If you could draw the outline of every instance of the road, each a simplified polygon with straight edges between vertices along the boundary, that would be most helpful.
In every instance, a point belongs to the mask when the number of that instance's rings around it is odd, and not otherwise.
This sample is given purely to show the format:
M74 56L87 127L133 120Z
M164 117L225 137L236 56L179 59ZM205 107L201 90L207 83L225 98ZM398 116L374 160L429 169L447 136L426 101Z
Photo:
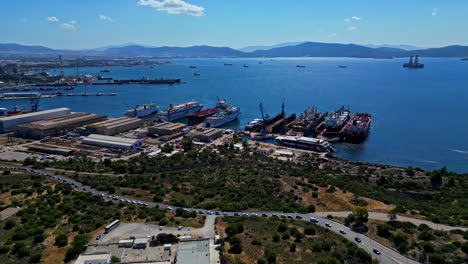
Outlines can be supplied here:
M370 254L381 263L387 264L391 264L395 263L399 264L410 263L415 264L419 262L406 257L395 250L386 246L375 240L354 231L342 224L330 220L326 218L327 214L346 217L351 212L318 212L310 214L258 211L232 212L210 211L192 208L182 208L187 211L194 211L208 216L205 225L209 227L203 233L207 235L215 235L209 230L213 230L214 223L216 216L240 216L277 217L301 220L306 221L310 221L329 230L342 235ZM155 207L166 210L173 211L177 208L169 205L159 204L121 197L98 191L71 179L47 172L26 167L0 166L0 169L9 169L27 171L50 177L68 184L80 191L83 191L102 196L106 200L129 203L142 206ZM401 216L397 216L401 220L411 222L417 225L422 223L429 224L433 224L432 222ZM436 228L446 230L459 229L466 230L466 228L459 227L455 227L439 224ZM370 213L368 218L376 217L376 219L387 220L386 214ZM381 254L376 254L373 250L378 250ZM357 242L355 238L359 238L362 242ZM339 230L345 230L344 234Z

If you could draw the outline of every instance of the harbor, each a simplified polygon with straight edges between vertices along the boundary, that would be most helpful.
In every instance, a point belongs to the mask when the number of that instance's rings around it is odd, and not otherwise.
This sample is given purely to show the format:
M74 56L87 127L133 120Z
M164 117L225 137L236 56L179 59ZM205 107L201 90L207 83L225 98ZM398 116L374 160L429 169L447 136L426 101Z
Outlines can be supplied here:
M436 83L447 81L429 82L427 75L432 75L436 72L444 72L450 67L466 71L466 62L456 59L442 63L437 59L424 58L425 67L423 71L414 71L403 68L402 64L408 62L408 58L389 60L344 59L257 59L228 59L224 60L204 59L172 59L171 63L152 68L144 65L129 67L108 67L110 73L98 73L103 67L80 68L80 74L94 76L101 75L115 79L138 79L144 76L155 78L181 79L184 83L177 85L109 85L95 86L83 83L75 86L75 90L59 92L76 94L87 93L117 93L117 96L58 96L44 99L39 108L43 110L67 106L77 112L88 112L107 115L112 118L120 118L127 110L139 105L153 103L158 104L160 110L167 109L169 105L194 100L204 105L204 110L213 108L218 100L216 96L227 99L229 104L241 108L241 113L237 119L224 125L223 128L243 131L250 121L261 118L259 103L263 103L266 112L272 117L280 113L282 101L286 97L285 114L289 116L294 113L297 121L307 108L313 108L322 113L330 113L349 103L351 109L350 118L355 113L368 112L372 117L371 130L365 141L360 144L349 144L338 136L327 137L335 149L333 154L342 158L407 166L411 164L418 167L430 169L439 168L438 164L430 161L442 160L456 168L464 168L466 154L452 150L466 151L468 147L460 143L455 139L464 137L461 133L464 128L458 129L456 124L448 123L455 135L448 137L449 144L429 147L434 151L427 152L427 145L434 136L412 122L410 117L417 112L424 113L440 120L444 120L442 113L460 117L462 105L457 101L446 104L447 94L457 94L456 98L465 98L464 89L455 89L457 85L444 89L438 100L420 101L421 96L427 92L439 94ZM16 100L2 100L0 106L9 110L13 107L29 109L29 98ZM64 68L64 74L68 76L76 76L76 68ZM404 82L396 80L392 76L408 76L413 82ZM445 110L439 111L426 107L426 103L437 105ZM386 72L385 76L375 74L375 68ZM415 82L425 90L419 90L412 88ZM281 134L287 135L288 131L295 130L291 127ZM340 69L338 65L347 65L348 69ZM299 69L295 65L305 65L307 68ZM272 142L280 133L270 136ZM192 75L194 71L201 74L197 77ZM250 68L242 68L245 63ZM233 65L224 67L224 63ZM403 101L399 99L405 94ZM188 68L195 65L196 69ZM308 137L315 137L306 133ZM188 123L187 119L181 121Z

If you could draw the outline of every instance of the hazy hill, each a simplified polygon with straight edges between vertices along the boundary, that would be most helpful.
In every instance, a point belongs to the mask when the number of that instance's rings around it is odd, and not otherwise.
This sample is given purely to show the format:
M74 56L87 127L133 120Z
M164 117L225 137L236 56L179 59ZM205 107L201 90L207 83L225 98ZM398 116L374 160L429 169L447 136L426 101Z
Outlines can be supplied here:
M238 49L239 51L246 52L251 52L259 50L267 50L275 48L290 46L295 46L305 42L289 42L287 43L282 43L268 46L266 45L260 46L262 45L256 46L250 46Z
M197 46L187 47L159 47L155 48L147 47L137 45L128 46L117 48L111 48L104 51L105 55L124 56L141 56L164 57L243 57L245 54L239 51L226 47Z
M29 46L12 43L7 43L5 44L0 44L0 53L11 54L35 54L33 55L40 54L54 54L57 52L53 49L47 48L48 47L38 46Z

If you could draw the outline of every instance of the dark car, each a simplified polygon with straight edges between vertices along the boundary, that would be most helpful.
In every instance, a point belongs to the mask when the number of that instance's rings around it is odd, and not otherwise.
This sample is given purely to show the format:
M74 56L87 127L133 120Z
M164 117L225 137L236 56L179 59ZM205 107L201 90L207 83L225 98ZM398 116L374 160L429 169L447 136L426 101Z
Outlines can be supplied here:
M333 226L329 223L326 223L325 225L326 227L330 227Z
M268 217L268 215L263 213L262 216L263 217Z
M373 249L373 251L376 255L380 255L381 253L379 250L375 249Z
M235 214L234 212L234 216L239 216L239 213L236 212Z
M96 240L100 240L101 236L102 235L97 235L96 238Z
M296 219L302 219L302 216L298 215L296 215Z
M355 241L359 243L361 243L362 242L360 238L359 237L355 237Z

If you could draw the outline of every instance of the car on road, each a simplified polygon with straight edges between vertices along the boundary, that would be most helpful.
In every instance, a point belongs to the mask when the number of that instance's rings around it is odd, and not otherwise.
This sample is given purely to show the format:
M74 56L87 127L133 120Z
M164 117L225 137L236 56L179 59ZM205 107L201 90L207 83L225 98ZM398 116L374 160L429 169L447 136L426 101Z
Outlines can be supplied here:
M333 226L329 223L326 223L325 226L327 227L331 227Z
M358 243L361 243L362 242L360 238L359 237L355 237L355 241Z
M205 214L205 212L201 210L197 212L200 214Z
M290 219L291 219L295 218L291 215L288 215L286 216Z
M276 214L272 214L272 217L278 217L278 215Z
M296 219L302 219L302 216L298 215L296 215Z
M223 215L225 216L229 216L229 213L228 212L224 212Z
M97 235L96 238L96 240L100 240L101 239L101 235Z
M381 253L379 250L375 249L373 249L373 251L376 255L380 255Z
M281 218L286 218L287 216L285 214L281 214Z
M313 217L311 217L310 220L310 222L317 223L319 222L317 218Z
M262 217L268 217L268 215L264 213L263 212Z
M172 212L173 208L171 207L166 207L167 210L171 210Z
M178 229L179 231L183 229L183 226L178 226Z
M347 232L345 230L341 229L338 231L342 234L346 234Z
M221 212L217 211L216 210L215 215L221 215Z

